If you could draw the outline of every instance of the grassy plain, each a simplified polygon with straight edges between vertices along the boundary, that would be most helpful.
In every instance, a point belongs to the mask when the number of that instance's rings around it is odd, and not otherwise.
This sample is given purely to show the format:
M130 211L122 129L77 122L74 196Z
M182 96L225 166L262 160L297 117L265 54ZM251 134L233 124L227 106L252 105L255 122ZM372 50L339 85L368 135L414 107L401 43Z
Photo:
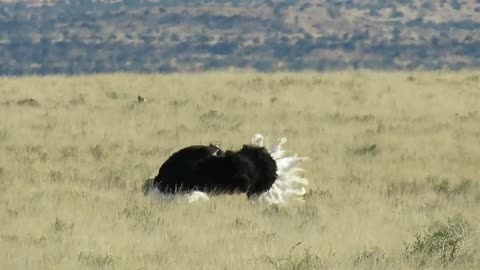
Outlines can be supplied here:
M363 72L276 74L237 73L218 72L198 75L145 75L123 74L68 77L59 76L12 78L0 78L0 269L439 269L474 269L480 265L480 78L479 72L439 73L383 73ZM278 207L251 204L243 196L215 197L211 201L190 205L183 201L164 203L144 196L140 191L143 180L152 175L171 152L186 145L221 141L223 148L236 148L247 142L257 131L271 138L288 136L287 149L312 158L305 165L311 186L305 205ZM147 98L147 103L137 103L137 94Z

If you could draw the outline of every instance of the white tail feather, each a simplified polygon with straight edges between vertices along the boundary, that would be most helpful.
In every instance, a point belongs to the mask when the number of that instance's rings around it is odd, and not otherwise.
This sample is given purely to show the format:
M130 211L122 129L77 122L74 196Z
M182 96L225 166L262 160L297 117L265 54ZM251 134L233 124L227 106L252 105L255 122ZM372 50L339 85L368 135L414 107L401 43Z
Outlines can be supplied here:
M304 171L300 166L302 161L309 159L305 157L300 157L296 154L289 156L285 156L286 152L282 147L287 141L286 137L281 138L277 143L269 147L265 145L265 139L263 135L259 134L255 134L254 138L252 139L252 143L259 146L265 146L274 160L277 162L277 174L278 176L275 182L270 189L254 199L262 203L273 204L285 204L291 201L298 201L303 202L303 196L306 192L306 188L308 185L308 181L299 174Z
M199 201L205 201L209 200L209 196L206 193L198 191L195 191L188 195L187 196L188 202L191 203Z

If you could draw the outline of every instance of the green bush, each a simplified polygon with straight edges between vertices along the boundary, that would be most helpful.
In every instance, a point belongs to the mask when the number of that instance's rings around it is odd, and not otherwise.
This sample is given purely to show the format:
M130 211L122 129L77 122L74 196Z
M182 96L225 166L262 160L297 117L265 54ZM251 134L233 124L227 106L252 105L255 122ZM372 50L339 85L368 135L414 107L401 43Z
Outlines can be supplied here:
M417 234L413 243L407 244L405 253L409 257L413 257L417 259L419 263L423 265L429 262L438 262L444 265L446 265L454 261L462 253L461 249L470 232L468 224L465 219L460 216L456 216L456 217L448 219L446 223L437 223L430 227L423 235Z

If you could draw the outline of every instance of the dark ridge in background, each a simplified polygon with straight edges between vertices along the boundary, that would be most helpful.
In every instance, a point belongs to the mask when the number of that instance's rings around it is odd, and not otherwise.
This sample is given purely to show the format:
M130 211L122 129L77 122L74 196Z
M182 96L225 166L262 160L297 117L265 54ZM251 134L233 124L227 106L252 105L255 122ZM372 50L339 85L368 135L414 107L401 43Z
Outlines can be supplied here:
M272 0L165 0L159 1L135 0L113 1L75 0L45 1L0 1L0 75L59 74L75 74L117 72L188 72L231 68L254 69L258 71L303 70L375 69L380 70L436 70L443 69L454 70L480 68L480 1L443 0L428 2L416 0L379 1L375 0L314 1Z

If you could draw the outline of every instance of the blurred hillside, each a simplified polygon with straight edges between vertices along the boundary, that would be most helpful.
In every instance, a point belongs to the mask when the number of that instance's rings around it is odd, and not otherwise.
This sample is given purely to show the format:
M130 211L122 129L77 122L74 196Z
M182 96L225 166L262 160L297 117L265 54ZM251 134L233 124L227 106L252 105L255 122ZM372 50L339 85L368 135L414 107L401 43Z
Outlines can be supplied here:
M311 69L322 70L361 68L389 70L394 69L447 69L480 68L480 0L447 0L431 1L409 0L386 1L372 0L317 0L313 1L273 0L159 0L155 1L139 0L98 1L92 0L24 1L0 1L0 75L11 75L65 73L72 74L122 71L151 72L196 71L236 67L262 71Z

